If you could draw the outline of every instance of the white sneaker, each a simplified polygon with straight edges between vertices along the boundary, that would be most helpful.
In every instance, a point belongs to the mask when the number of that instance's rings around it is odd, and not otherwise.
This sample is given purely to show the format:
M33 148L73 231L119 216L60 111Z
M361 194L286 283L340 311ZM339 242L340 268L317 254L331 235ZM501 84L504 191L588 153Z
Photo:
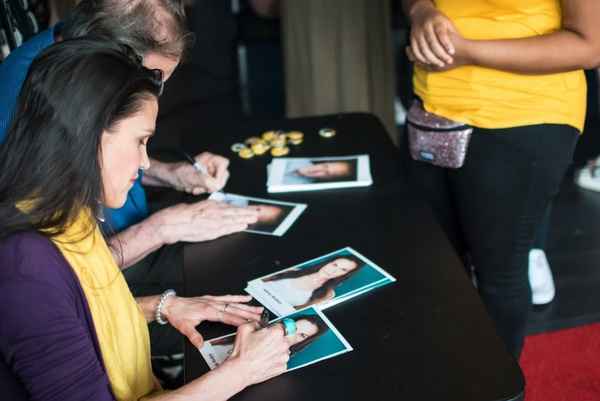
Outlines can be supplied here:
M582 188L593 191L600 192L600 155L598 158L590 160L585 166L575 173L574 178L575 183Z
M555 288L552 273L546 256L544 251L540 249L531 249L529 253L529 262L528 275L532 291L532 303L535 305L541 305L549 303L554 299L555 293Z

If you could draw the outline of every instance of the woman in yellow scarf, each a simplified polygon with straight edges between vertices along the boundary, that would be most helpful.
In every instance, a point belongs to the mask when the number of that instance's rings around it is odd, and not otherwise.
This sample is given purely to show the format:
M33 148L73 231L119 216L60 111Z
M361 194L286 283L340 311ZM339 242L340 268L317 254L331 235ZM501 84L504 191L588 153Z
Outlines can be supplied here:
M115 209L123 205L140 169L149 168L146 145L154 130L161 88L162 71L145 69L130 48L102 39L75 39L56 44L42 51L32 64L19 98L6 143L0 151L0 301L5 306L0 314L0 385L8 399L84 400L135 400L147 398L226 399L245 387L282 373L289 358L289 344L280 326L257 331L261 308L242 304L250 298L241 296L181 298L168 291L161 296L134 299L98 227L102 205ZM217 369L171 393L164 393L152 374L147 323L169 321L199 347L203 340L194 327L203 320L213 320L240 326L232 356Z

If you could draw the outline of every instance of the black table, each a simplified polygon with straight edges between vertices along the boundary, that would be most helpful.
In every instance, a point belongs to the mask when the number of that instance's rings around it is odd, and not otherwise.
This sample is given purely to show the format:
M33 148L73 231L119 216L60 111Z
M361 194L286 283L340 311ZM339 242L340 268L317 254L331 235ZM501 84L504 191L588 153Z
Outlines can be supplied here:
M412 185L402 178L397 151L378 120L369 114L351 114L273 121L253 122L216 128L192 129L182 137L182 146L191 153L207 150L229 156L231 177L224 191L249 196L306 203L309 207L283 237L240 233L204 243L185 245L185 296L212 294L242 294L248 280L303 262L347 246L352 247L393 275L397 281L325 310L325 314L354 348L352 352L299 369L246 389L233 399L243 400L417 400L523 400L525 383L522 372L502 339L479 296L440 228ZM270 194L266 192L266 166L271 159L270 154L243 160L230 151L231 144L273 129L300 130L305 133L305 143L293 147L289 156L340 156L366 153L370 155L374 183L371 187L308 192ZM188 382L206 372L208 368L198 351L185 342L185 375ZM233 328L221 324L204 322L198 328L206 339L232 332ZM336 128L337 136L327 139L319 137L318 130L324 127Z

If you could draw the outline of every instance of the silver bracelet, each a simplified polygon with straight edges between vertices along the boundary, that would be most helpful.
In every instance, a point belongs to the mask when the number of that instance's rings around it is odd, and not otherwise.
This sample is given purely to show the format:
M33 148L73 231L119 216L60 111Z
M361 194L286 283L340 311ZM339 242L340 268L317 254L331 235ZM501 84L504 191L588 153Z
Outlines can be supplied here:
M168 297L177 295L175 291L171 289L169 289L163 293L157 305L155 315L156 320L159 324L164 325L168 323L168 321L162 317L162 309Z

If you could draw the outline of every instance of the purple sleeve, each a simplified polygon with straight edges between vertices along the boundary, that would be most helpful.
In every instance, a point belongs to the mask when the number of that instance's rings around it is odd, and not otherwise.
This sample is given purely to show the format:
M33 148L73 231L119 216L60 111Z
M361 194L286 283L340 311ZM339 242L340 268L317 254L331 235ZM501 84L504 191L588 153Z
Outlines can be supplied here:
M55 246L44 237L34 234L22 234L10 238L0 245L0 305L4 305L0 318L0 349L3 361L32 400L108 400L115 399L102 363L92 322L82 289L70 267ZM0 379L0 385L8 380Z

